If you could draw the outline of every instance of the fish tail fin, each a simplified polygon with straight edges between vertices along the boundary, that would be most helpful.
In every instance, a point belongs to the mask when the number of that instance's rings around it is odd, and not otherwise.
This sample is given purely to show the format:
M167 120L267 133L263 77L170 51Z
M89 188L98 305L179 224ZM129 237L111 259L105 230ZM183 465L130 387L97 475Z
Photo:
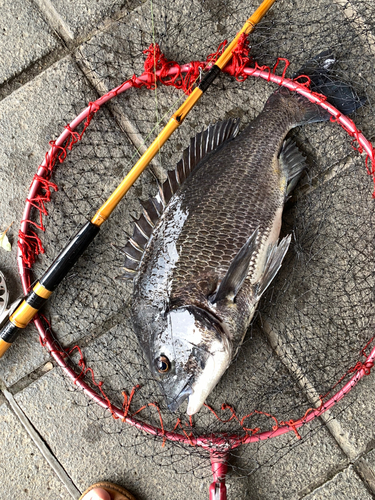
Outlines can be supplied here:
M333 70L336 60L330 50L325 50L307 62L292 78L304 75L310 79L310 89L314 92L325 95L328 102L338 109L342 114L349 115L365 104L366 99L359 97L352 86L341 80ZM300 96L304 101L305 112L300 124L325 121L329 119L331 115L318 105L308 102L304 97Z

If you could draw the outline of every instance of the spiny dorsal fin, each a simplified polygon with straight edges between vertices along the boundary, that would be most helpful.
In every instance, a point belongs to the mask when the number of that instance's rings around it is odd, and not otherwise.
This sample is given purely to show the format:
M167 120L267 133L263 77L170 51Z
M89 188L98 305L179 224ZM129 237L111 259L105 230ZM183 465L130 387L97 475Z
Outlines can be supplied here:
M183 151L182 159L178 163L175 170L169 171L167 179L160 188L160 194L164 204L167 205L172 197L189 175L193 172L196 167L205 156L216 149L225 142L233 138L238 134L239 126L239 119L230 119L209 126L205 131L199 133L190 140L190 146Z
M138 268L143 252L138 246L134 239L134 235L132 236L123 249L115 245L114 246L118 249L125 254L125 260L123 268L124 270L124 274L116 278L121 279L133 279L137 272Z
M150 225L154 226L159 218L161 214L158 210L158 208L153 202L151 198L145 201L139 200L143 208L143 211L146 218L149 221Z
M169 201L186 179L190 175L205 156L219 147L225 142L233 138L238 134L239 126L239 119L230 119L209 126L206 130L197 134L190 142L190 146L183 151L182 159L177 164L175 170L169 171L167 179L159 188L159 194L155 197L151 198L146 201L140 201L143 208L143 213L138 220L134 219L134 230L132 236L121 250L125 255L124 274L118 278L133 279L137 272L143 253L154 227Z

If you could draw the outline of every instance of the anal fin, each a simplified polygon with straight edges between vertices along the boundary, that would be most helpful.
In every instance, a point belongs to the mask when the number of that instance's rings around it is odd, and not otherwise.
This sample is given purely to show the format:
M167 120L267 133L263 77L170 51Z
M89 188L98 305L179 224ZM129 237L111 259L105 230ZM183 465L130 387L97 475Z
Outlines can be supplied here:
M258 301L263 294L271 283L278 272L282 264L282 262L289 247L291 240L291 235L288 235L281 240L279 244L275 243L270 245L267 251L267 255L266 259L261 276L255 286L255 293Z
M302 174L307 166L305 158L295 143L291 138L287 138L284 142L280 153L279 158L280 165L285 174L287 181L286 198L288 198L293 190L297 184Z

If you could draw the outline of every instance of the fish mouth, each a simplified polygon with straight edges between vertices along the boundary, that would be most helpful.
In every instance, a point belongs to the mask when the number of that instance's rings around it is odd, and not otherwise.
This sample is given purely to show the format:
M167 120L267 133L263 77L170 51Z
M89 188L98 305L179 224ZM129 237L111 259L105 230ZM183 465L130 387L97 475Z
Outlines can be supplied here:
M193 392L193 390L189 381L178 395L168 403L168 407L170 411L175 412L180 406Z

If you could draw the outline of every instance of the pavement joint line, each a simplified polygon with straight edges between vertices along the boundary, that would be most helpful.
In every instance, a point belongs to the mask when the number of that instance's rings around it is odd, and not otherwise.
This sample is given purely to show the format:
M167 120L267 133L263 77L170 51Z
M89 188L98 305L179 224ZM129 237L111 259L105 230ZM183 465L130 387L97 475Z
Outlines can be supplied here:
M124 313L118 313L113 315L109 318L102 324L90 332L90 334L86 336L80 338L75 341L71 342L65 349L69 349L76 345L77 345L81 348L85 348L90 346L92 342L96 341L98 339L109 332L112 328L118 325L120 319L127 320L128 318Z
M65 46L60 46L44 56L32 62L19 73L18 73L7 80L0 85L0 102L13 93L32 81L49 68L69 55L69 51Z
M89 335L80 338L75 341L73 341L64 348L68 350L77 345L81 348L85 348L90 346L90 344L109 332L114 327L119 324L121 320L127 320L129 319L127 315L123 313L117 313L108 318L100 327L91 331ZM57 366L56 362L51 357L49 360L44 362L43 364L27 374L12 385L8 386L8 389L13 396L24 390L51 370ZM0 381L0 385L7 386L4 382ZM52 367L46 367L50 363ZM0 393L0 405L1 403L1 391Z
M367 463L363 460L362 456L354 466L355 471L365 485L368 491L373 495L375 494L375 474L374 470L369 467Z
M68 46L74 41L74 35L67 24L62 18L57 11L50 0L34 0L40 11L50 27L61 37Z
M332 473L328 475L326 480L323 482L318 484L308 492L306 493L302 493L303 496L299 497L299 500L302 500L316 491L317 491L323 487L337 476L343 472L348 469L352 469L354 473L358 476L359 475L355 472L354 467L352 463L350 463L344 467L335 469L333 475ZM359 477L359 479L364 485L366 487L365 483Z
M73 499L77 499L80 495L80 491L76 487L64 469L52 453L47 445L35 428L23 412L11 393L2 386L2 391L11 408L30 437L50 466L67 489Z
M118 104L114 102L110 102L109 107L114 117L121 129L127 136L136 149L139 157L147 150L147 147L144 140L141 135L138 131L133 125L131 121L127 116L122 110ZM151 170L156 179L159 183L163 183L167 177L165 171L158 160L156 155L150 163Z
M311 178L311 180L309 184L305 186L302 185L298 190L298 196L307 196L314 192L318 188L335 178L338 174L342 174L346 170L350 168L355 159L351 153L349 155L332 164L326 169L315 176Z
M8 386L8 390L12 392L10 393L14 396L22 391L31 385L40 378L50 371L56 366L55 362L52 359L43 363L43 364L27 374L12 385ZM7 385L3 382L4 388Z
M51 0L33 0L39 9L39 11L51 29L53 29L60 38L71 48L76 49L84 42L88 41L99 33L103 32L111 28L112 25L120 20L131 12L137 9L143 2L141 0L140 4L133 7L126 7L121 8L116 12L97 20L96 26L87 32L75 37L68 25L60 15L53 5Z
M271 327L267 320L263 318L262 325L264 330L270 342L272 348L287 369L295 379L300 388L307 398L310 403L317 409L320 405L320 400L319 395L311 381L308 379L299 365L294 359L293 353L287 347L283 346L278 335ZM361 453L356 446L352 445L346 436L348 434L343 429L340 423L333 417L331 412L327 409L320 417L336 442L346 456L351 460L355 460Z
M63 34L64 30L57 29L54 25L53 18L57 22L65 23L49 0L34 0L34 4L38 7L38 11L60 41L62 45L39 59L31 63L17 74L8 79L0 85L0 101L10 95L15 91L27 84L46 70L69 55L73 55L79 46L92 38L97 34L109 28L114 23L118 21L133 9L123 9L115 14L110 18L105 19L100 26L90 31L84 36L76 38L70 38L69 33ZM50 4L52 11L42 7L43 3ZM71 30L67 27L68 33Z
M310 494L319 489L336 477L339 474L346 470L348 467L352 465L351 462L346 461L345 463L337 465L330 469L320 481L318 480L312 483L311 483L300 491L300 495L298 500L303 500L307 496L312 495Z

